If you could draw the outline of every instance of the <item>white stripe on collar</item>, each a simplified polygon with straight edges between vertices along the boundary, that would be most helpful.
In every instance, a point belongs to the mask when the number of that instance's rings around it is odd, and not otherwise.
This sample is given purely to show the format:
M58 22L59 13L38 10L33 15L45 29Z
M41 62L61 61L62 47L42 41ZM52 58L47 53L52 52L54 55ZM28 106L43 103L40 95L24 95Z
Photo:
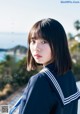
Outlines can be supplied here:
M49 78L52 82L58 92L59 95L64 105L68 104L73 101L79 98L80 96L80 92L77 88L77 92L73 94L68 97L65 98L61 88L58 82L54 76L50 71L48 68L45 68L43 69L39 72L44 72Z

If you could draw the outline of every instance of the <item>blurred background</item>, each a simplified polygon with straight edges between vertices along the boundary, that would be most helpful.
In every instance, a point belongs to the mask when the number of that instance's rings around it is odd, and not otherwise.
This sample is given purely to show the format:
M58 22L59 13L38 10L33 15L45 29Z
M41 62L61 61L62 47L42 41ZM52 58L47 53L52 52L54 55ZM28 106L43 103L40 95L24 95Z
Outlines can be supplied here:
M80 1L76 0L75 1L71 0L68 2L65 0L57 0L59 1L53 0L48 1L44 0L35 0L35 3L34 0L0 0L0 104L3 104L5 100L6 101L9 103L12 101L13 101L12 98L16 98L13 96L13 97L10 98L10 96L13 95L15 95L15 91L18 91L17 96L19 93L19 97L18 95L17 100L21 95L21 94L27 83L29 78L34 74L38 72L39 69L35 71L29 72L26 69L27 50L28 46L27 41L28 33L33 24L39 20L45 18L52 18L57 20L62 24L65 29L67 36L68 42L73 64L73 69L72 69L75 75L76 81L77 82L79 82L80 80L80 12L79 14L80 8ZM11 100L7 100L9 97L10 99Z

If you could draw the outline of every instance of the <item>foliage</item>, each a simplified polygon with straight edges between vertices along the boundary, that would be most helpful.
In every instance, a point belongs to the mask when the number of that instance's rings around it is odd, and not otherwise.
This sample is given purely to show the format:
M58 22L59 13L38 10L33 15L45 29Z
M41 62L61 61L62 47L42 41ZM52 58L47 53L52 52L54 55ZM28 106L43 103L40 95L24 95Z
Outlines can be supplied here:
M74 27L77 29L75 30L79 30L80 28L80 21L78 20L74 22Z
M13 73L16 67L14 67L16 63L15 62L15 58L12 56L6 55L5 57L5 61L0 63L0 80L1 78L0 84L0 88L3 88L7 83L11 83L11 82L13 79Z
M10 56L6 56L5 59L6 57L5 61L0 63L0 100L2 97L2 99L6 98L6 96L12 92L13 91L14 91L21 86L25 86L23 85L27 84L28 81L31 76L38 72L37 70L29 72L26 70L26 58L23 59L17 62L16 62L14 57ZM11 85L12 89L13 90L9 90L9 88L7 88L6 84L7 86L7 84ZM6 85L6 89L5 88Z
M79 81L80 79L80 60L77 64L73 63L73 68L72 69L74 74L76 78L76 81Z
M10 56L5 56L6 60L5 58L5 61L0 63L0 87L1 89L4 88L4 87L6 84L10 84L14 87L13 88L15 87L16 88L23 85L27 83L30 77L31 76L35 74L36 72L37 74L37 70L29 72L26 70L26 58L23 59L17 62L16 61L14 57Z
M67 35L69 40L73 40L74 38L73 34L72 33L68 33L68 35Z
M16 82L19 86L21 86L27 83L30 77L36 73L37 73L37 70L29 72L26 70L26 66L27 62L26 64L26 58L22 59L24 60L19 61L16 65L17 67L14 73L13 77L13 81L14 85ZM15 82L15 83L14 83L14 82Z

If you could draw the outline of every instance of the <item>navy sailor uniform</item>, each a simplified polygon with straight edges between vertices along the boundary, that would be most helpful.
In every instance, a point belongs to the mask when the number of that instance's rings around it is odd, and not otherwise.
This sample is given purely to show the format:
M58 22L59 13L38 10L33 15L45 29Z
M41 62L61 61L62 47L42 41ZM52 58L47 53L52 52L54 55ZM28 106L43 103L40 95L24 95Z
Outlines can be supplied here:
M78 100L80 97L80 92L77 87L76 84L74 76L71 70L70 70L67 72L62 76L57 75L57 71L54 64L55 63L51 63L43 68L39 73L31 77L23 94L23 95L19 110L19 114L77 114L77 110Z

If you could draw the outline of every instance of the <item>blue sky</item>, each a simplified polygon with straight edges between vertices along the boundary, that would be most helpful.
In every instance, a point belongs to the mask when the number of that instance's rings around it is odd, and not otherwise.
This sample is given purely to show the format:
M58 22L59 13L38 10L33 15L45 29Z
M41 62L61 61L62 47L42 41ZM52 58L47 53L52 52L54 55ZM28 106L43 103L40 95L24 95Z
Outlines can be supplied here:
M61 1L67 1L65 0L0 0L0 33L1 31L18 32L24 32L29 31L33 24L37 21L43 18L47 18L48 17L56 19L62 23L66 31L67 32L71 32L75 31L73 24L77 19L80 19L80 12L79 14L80 8L80 3L65 3L61 3ZM74 1L78 1L80 2L80 0L76 0ZM69 0L72 1L74 0Z
M61 22L65 29L66 33L70 32L76 34L76 31L73 25L74 22L78 19L80 19L80 3L61 3L61 1L68 1L66 0L0 0L0 32L29 32L30 29L34 23L43 18L49 18L47 17L53 18L59 21L60 22ZM75 1L76 1L80 2L80 0L67 0L72 2ZM3 40L2 38L1 40Z

